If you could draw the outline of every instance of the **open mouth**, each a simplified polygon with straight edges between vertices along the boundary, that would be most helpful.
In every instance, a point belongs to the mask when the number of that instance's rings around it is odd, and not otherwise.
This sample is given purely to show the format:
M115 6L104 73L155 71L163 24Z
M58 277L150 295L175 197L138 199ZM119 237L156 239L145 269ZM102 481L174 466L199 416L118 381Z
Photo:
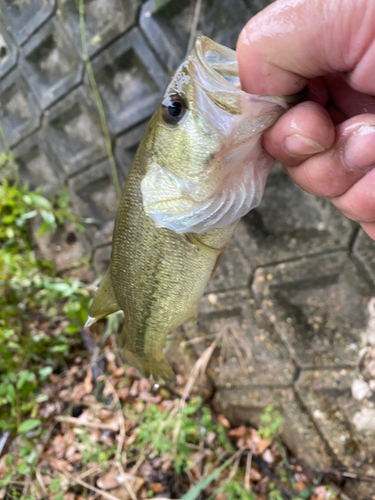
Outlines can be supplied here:
M213 78L217 81L222 84L226 82L240 89L240 84L238 64L236 54L236 52L211 40L204 36L201 36L197 38L194 48L196 54L201 64L210 75Z

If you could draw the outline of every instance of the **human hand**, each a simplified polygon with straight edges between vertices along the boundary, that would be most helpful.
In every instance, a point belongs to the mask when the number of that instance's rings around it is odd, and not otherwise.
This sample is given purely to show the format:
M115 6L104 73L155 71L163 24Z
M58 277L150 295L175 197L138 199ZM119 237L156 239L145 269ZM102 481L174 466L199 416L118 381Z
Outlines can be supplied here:
M375 9L375 0L278 0L249 21L241 33L237 45L237 51L242 88L247 92L257 94L287 95L297 93L307 85L309 89L308 100L296 106L283 115L275 125L263 134L264 148L273 156L282 162L285 170L298 185L310 193L330 198L331 202L349 218L358 221L370 237L375 239Z

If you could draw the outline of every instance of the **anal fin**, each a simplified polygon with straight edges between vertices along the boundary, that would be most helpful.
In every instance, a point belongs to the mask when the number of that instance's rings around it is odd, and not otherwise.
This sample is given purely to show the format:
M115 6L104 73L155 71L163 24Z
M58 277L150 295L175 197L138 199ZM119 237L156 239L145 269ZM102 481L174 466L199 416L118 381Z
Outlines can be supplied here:
M109 268L106 273L99 287L93 302L89 311L89 316L87 321L85 327L89 327L98 320L105 317L110 314L119 311L121 308L118 303L113 289L111 277Z

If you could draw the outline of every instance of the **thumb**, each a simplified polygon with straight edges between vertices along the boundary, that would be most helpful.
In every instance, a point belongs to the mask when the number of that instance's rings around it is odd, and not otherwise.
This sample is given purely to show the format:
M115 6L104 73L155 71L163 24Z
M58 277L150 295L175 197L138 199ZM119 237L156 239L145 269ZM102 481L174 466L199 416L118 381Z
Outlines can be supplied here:
M249 21L240 34L237 46L237 54L241 81L243 90L255 94L289 95L300 91L306 84L307 80L329 73L343 72L348 74L349 84L358 91L370 94L375 93L375 73L373 69L375 58L375 0L277 0Z

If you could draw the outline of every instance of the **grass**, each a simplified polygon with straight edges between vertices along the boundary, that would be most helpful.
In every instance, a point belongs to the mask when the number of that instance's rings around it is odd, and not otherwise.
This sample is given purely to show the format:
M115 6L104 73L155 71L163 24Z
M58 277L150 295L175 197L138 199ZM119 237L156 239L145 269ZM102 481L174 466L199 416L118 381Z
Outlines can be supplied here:
M32 474L37 458L35 443L41 437L43 420L38 416L38 406L48 400L48 395L43 392L43 387L51 374L64 366L73 346L77 344L76 336L87 313L90 297L87 291L78 280L59 277L51 263L37 258L31 236L31 221L38 221L40 235L47 231L53 231L67 220L75 222L82 230L81 222L69 211L67 194L65 190L55 200L49 201L38 191L30 192L26 186L12 186L4 178L0 187L0 429L19 440L19 456L16 465L14 455L8 455L5 462L10 471L0 482L0 487L4 487L14 478L14 474L22 476Z

